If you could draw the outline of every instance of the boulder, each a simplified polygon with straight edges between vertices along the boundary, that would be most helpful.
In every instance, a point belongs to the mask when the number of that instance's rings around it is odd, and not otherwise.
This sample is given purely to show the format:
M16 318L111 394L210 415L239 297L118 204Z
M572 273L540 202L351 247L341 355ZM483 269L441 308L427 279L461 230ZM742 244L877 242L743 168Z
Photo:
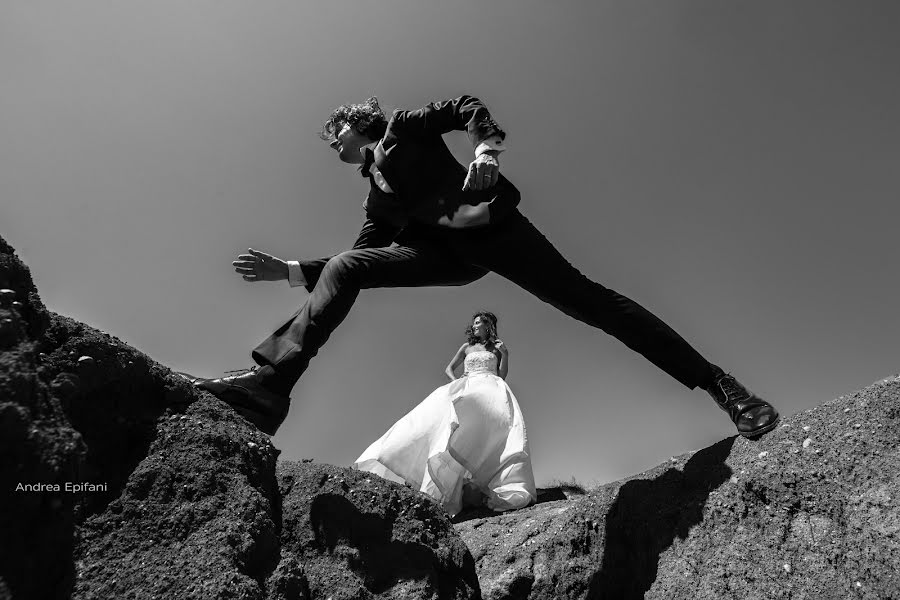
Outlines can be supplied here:
M474 556L484 599L643 599L691 600L813 598L819 599L896 598L900 589L900 475L900 377L891 377L856 392L783 419L781 426L757 442L734 436L704 449L676 457L644 473L603 486L576 499L542 503L514 513L465 520L455 525Z
M278 473L282 511L281 560L302 565L309 598L380 598L401 600L418 598L465 599L479 598L479 588L472 556L455 531L447 514L431 499L407 487L389 482L369 473L328 465L285 461L279 464Z
M476 599L480 597L473 559L439 505L406 487L348 469L327 465L281 461L269 438L220 401L192 387L186 380L111 335L43 308L27 269L0 238L0 288L13 291L0 297L0 317L13 323L0 350L0 480L12 483L13 493L0 495L0 599L217 598L283 600L302 598L421 598Z

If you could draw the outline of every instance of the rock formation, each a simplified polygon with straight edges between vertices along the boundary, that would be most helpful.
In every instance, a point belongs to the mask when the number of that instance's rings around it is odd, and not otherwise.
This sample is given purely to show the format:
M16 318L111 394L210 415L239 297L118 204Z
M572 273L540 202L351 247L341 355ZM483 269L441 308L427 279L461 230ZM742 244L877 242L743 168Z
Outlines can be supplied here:
M471 512L452 523L434 502L408 488L342 467L280 460L269 439L212 396L197 391L165 367L110 335L45 309L27 269L0 238L0 482L0 599L221 598L268 600L402 598L476 599L661 598L673 599L898 598L900 587L900 476L900 378L891 378L784 420L781 427L757 442L731 437L708 448L674 458L648 472L572 497L543 498L535 507L500 515ZM66 490L66 484L94 484L94 489Z
M868 598L874 600L900 599L900 470L900 377L891 377L854 393L784 419L780 427L757 442L733 437L696 452L682 455L639 475L600 487L577 499L542 504L504 516L473 518L456 526L475 558L484 600L507 598L676 599L692 600L813 598L820 599Z
M412 490L363 473L328 465L282 461L267 437L215 398L199 392L171 371L110 335L44 309L28 271L5 241L0 238L0 290L0 339L0 478L5 488L0 498L0 600L157 598L200 599L212 598L282 600L302 598L419 598L476 599L480 597L473 559L441 508ZM66 491L66 483L103 485L91 491ZM15 490L18 485L43 487L42 491Z

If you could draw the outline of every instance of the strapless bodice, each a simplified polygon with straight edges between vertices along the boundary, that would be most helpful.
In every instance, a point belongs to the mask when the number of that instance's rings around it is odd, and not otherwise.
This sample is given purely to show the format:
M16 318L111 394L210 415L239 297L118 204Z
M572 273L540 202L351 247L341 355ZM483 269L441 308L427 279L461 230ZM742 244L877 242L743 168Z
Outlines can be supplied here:
M464 374L485 373L490 373L496 375L497 373L498 362L495 354L488 351L475 351L466 355L464 362Z

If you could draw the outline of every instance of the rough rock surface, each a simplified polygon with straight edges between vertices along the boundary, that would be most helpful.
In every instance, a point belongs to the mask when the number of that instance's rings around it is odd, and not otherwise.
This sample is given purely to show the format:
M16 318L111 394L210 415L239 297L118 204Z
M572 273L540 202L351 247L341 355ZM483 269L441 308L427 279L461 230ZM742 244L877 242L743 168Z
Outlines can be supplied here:
M216 399L198 392L166 368L116 338L44 309L27 269L0 238L0 482L0 599L214 598L275 600L401 598L478 599L658 598L698 600L900 598L900 443L900 377L893 377L784 420L783 425L757 442L735 437L673 459L645 473L572 497L542 497L535 507L500 515L470 512L453 524L434 502L411 490L364 473L327 465L281 461L269 439ZM105 484L103 489L73 493L63 490L66 482ZM15 491L17 484L60 485L61 491Z
M473 559L438 505L406 488L339 467L277 461L278 452L266 437L217 399L197 391L170 370L113 337L81 323L45 311L26 267L0 238L0 291L0 322L0 480L5 488L0 496L0 599L218 598L284 600L302 598L428 598L467 599L480 597ZM59 491L15 491L18 484L59 485ZM100 483L102 488L77 492L65 490L65 484Z
M478 583L471 554L455 532L448 516L436 503L407 487L388 483L371 474L328 465L286 462L279 463L278 476L282 501L282 519L281 554L283 562L302 565L308 593L310 598L390 598L400 600L420 598L465 599L478 597ZM271 582L287 588L288 578L276 574Z
M504 598L689 599L694 600L807 598L816 600L858 598L877 600L900 598L900 387L900 377L893 377L783 420L783 425L757 442L733 437L701 450L680 456L642 474L598 488L577 499L545 503L498 517L471 518L455 525L476 559L483 598L492 600Z
M73 546L73 499L69 496L18 493L15 489L18 482L61 483L75 479L76 470L83 461L85 449L80 437L69 425L60 405L47 385L39 377L38 357L34 340L43 335L49 324L50 316L40 301L29 271L15 255L11 247L0 237L0 291L0 339L0 479L4 488L0 496L0 597L11 597L13 590L21 598L63 597L71 586L74 575L71 558Z

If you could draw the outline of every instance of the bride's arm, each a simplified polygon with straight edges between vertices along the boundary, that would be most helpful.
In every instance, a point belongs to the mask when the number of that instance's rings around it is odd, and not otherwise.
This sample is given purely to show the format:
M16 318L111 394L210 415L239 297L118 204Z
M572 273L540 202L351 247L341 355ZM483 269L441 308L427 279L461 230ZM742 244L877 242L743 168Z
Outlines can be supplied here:
M498 368L498 375L505 380L507 376L508 372L509 351L505 343L499 340L495 340L495 347L499 350L500 354Z
M456 379L454 372L457 367L464 361L465 355L465 351L469 343L464 343L459 349L451 360L447 367L445 369L445 373L451 381Z

